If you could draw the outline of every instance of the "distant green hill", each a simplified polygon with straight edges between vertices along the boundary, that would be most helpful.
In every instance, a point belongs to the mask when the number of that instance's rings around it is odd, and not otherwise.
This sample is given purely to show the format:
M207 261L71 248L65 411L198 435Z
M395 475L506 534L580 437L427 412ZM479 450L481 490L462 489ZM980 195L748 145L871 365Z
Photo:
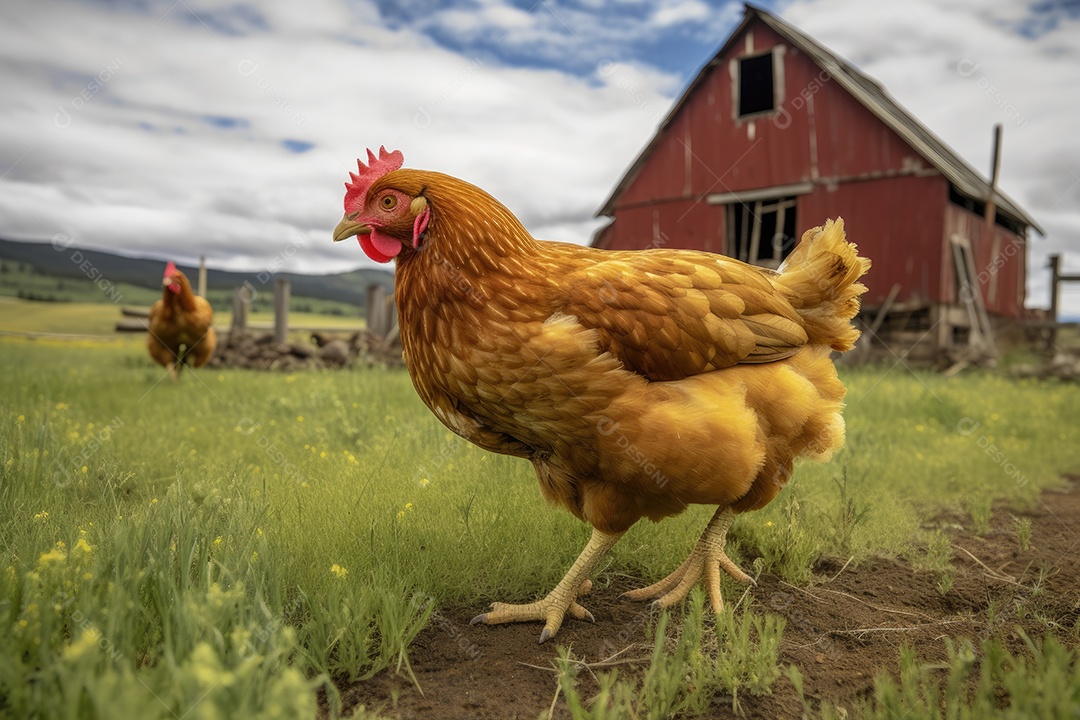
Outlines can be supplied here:
M161 294L160 281L166 260L130 257L72 246L58 248L48 243L19 242L0 239L0 294L43 300L114 303L129 305L148 305ZM382 270L360 269L347 273L320 275L288 273L231 272L209 268L207 280L209 301L216 307L230 307L235 288L247 283L258 293L253 310L268 309L272 303L274 279L282 276L290 281L293 309L336 314L351 314L366 305L367 288L371 285L383 285L389 292L393 287L393 274ZM180 269L195 283L198 268L179 264Z

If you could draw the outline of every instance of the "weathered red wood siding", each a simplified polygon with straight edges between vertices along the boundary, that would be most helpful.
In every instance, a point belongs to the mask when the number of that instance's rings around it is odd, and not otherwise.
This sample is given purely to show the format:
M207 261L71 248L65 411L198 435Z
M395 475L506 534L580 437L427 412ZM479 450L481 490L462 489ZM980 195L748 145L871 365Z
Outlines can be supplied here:
M1005 228L995 224L991 233L987 235L983 217L951 203L947 205L942 242L949 243L954 234L968 239L971 246L977 280L988 312L1017 319L1024 315L1024 297L1027 247L1025 239ZM958 302L958 284L951 265L942 277L943 293L947 302ZM999 253L995 261L993 243L998 237ZM996 295L991 295L991 286L996 275Z

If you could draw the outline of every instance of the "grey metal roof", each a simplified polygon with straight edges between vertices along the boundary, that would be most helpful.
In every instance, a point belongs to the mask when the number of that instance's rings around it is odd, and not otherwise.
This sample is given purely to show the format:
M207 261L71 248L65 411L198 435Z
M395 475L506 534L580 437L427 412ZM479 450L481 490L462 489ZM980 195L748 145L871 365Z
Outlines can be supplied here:
M615 201L630 185L668 126L697 88L728 51L733 43L753 19L759 19L804 53L877 117L887 125L948 179L960 194L981 201L985 201L990 182L964 160L895 100L874 80L800 30L761 8L746 3L744 18L713 58L699 72L658 127L656 134L624 175L597 215L613 215ZM997 211L1045 235L1043 228L1014 201L999 190L994 194Z

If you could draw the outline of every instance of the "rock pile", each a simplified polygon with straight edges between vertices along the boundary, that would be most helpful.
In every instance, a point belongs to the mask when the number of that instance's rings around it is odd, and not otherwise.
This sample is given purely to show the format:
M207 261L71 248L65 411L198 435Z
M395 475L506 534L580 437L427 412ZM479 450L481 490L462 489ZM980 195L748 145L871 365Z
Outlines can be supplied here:
M400 345L394 343L388 346L382 339L365 331L339 335L314 332L306 342L276 343L272 334L254 334L249 332L224 335L207 367L292 371L308 369L348 367L358 363L369 365L403 366Z

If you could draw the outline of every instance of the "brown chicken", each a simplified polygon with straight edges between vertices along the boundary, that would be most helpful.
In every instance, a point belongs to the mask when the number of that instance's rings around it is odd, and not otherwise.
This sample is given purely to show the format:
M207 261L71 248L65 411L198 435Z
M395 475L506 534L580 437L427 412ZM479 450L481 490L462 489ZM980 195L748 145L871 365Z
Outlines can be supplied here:
M735 515L767 505L790 478L796 457L827 459L843 442L842 400L845 393L829 354L850 349L860 333L851 324L865 287L857 282L870 266L844 238L842 220L808 231L778 273L710 253L680 250L607 251L534 239L506 207L477 187L444 174L402 168L402 153L381 150L346 183L345 216L333 234L336 241L357 235L364 252L380 263L397 258L395 291L404 356L418 395L449 429L485 449L531 460L544 497L593 526L591 539L564 578L545 598L527 605L497 604L473 621L491 624L527 620L544 621L540 643L557 634L565 616L593 619L578 602L600 557L642 516L657 521L696 503L719 506L688 559L664 580L627 595L665 607L682 600L697 581L704 580L713 610L721 611L720 569L742 582L753 582L724 553L726 533Z
M187 277L169 261L162 281L163 297L155 302L150 311L148 325L148 347L151 357L159 364L167 368L171 378L176 382L180 370L186 365L200 367L206 364L213 354L216 346L216 335L212 325L213 311L207 300L194 294Z

